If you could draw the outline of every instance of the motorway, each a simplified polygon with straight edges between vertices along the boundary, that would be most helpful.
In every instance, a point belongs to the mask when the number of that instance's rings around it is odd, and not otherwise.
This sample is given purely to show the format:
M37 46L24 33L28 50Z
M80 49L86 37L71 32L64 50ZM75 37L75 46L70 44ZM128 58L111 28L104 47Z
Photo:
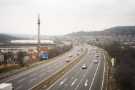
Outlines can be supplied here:
M88 52L77 65L76 65L68 72L62 77L49 87L47 90L103 90L104 77L102 76L104 76L105 68L105 56L102 50L101 50L97 48L89 47ZM86 69L82 69L82 65L85 64L87 65L87 68ZM98 60L98 63L94 63L93 60L96 60L94 59ZM99 56L98 57L96 56L97 52Z
M48 63L39 65L35 67L31 68L27 70L17 74L9 77L0 81L0 83L11 83L13 84L14 90L28 90L32 88L33 86L46 79L57 71L59 70L67 64L66 60L69 59L70 61L71 62L75 60L75 58L79 57L85 50L83 48L83 51L81 51L82 47L85 47L83 46L77 46L75 47L70 51L59 57L55 58L55 60L52 59L52 61Z

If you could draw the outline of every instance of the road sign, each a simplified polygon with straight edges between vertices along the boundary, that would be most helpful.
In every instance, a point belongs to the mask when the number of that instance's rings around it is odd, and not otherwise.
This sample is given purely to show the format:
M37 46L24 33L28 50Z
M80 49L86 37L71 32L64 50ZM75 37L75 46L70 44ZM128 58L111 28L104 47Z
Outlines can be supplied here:
M48 52L48 48L46 47L42 47L41 46L40 51L43 51Z

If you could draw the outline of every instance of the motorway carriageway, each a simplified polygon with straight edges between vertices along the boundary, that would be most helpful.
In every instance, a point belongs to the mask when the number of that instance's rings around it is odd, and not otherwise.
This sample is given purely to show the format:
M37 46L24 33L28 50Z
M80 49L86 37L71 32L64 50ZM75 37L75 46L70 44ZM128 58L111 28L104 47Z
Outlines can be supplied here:
M73 61L83 53L84 52L79 52L83 46L77 46L75 47L70 51L56 58L55 57L55 61L54 59L50 59L53 60L48 63L42 64L35 67L29 69L25 71L19 73L15 75L9 77L0 81L0 83L12 83L14 88L14 90L28 90L41 81L48 78L51 75L62 68L67 64L66 60L68 59L72 62ZM72 55L72 57L68 57L71 55ZM79 55L77 54L80 53Z
M76 65L68 72L64 75L47 89L48 90L103 90L104 77L105 67L105 56L103 52L99 49L98 48L96 49L91 47L91 49L90 47L86 56L85 54L85 58L84 56L81 61ZM87 69L82 69L82 65L85 64L87 65ZM95 59L100 61L96 64L92 61L95 60ZM96 56L97 51L99 53L99 57Z

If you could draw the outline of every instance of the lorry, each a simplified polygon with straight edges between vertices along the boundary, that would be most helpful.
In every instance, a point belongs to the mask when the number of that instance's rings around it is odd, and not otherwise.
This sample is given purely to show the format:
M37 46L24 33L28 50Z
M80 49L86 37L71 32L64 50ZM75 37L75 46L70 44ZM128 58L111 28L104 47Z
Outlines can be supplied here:
M12 83L1 83L0 86L0 90L13 90L13 88Z

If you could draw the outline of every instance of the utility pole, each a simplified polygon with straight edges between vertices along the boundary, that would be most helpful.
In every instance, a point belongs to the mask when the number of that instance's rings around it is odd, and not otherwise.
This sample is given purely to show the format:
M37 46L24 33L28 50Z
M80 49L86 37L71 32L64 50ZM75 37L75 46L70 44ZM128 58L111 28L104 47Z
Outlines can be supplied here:
M40 54L40 14L38 14L38 19L37 23L38 27L38 33L37 31L38 36L38 40L37 38L38 41L37 40L38 45L37 47L38 51L38 58Z

